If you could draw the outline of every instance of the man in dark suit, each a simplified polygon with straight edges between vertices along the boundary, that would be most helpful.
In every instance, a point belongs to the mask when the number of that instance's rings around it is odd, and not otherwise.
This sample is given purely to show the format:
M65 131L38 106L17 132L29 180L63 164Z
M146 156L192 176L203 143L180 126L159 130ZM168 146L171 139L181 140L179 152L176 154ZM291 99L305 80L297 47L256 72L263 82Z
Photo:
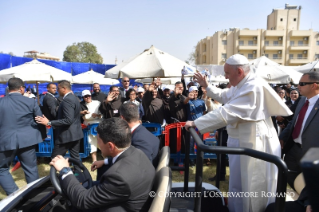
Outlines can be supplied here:
M56 91L57 89L55 84L53 83L49 83L47 86L47 92L43 100L43 104L42 109L43 115L49 119L50 120L55 120L56 118L57 111L59 104L59 103L56 97L55 98Z
M39 178L37 166L36 153L36 145L42 141L41 133L40 133L38 124L34 121L34 117L38 116L42 116L41 110L34 100L23 96L25 88L23 82L20 78L12 78L8 80L9 94L5 97L0 99L0 111L2 111L1 115L0 124L0 184L8 196L10 194L19 189L18 188L9 172L10 165L16 155L17 155L21 163L21 165L24 171L27 183L29 183Z
M131 130L132 136L132 140L131 145L145 153L148 159L150 160L154 167L157 167L158 161L158 155L160 144L159 139L150 132L142 125L140 124L138 106L133 103L129 102L122 105L119 110L121 118L128 122L128 124ZM102 167L98 169L97 180L99 180L104 173L111 167L110 160L107 159L103 161L97 161L93 162L93 166L94 164Z
M38 92L35 85L34 84L32 90L31 88L31 93L35 95L36 96L37 96L37 92Z
M298 88L299 91L302 96L298 104L293 118L284 130L279 137L281 144L283 148L283 152L285 155L284 159L289 169L295 172L288 173L288 183L292 188L295 179L301 172L301 168L299 164L302 157L311 147L319 147L319 143L317 139L315 139L319 137L319 132L318 128L319 124L319 115L318 111L319 107L319 73L315 72L309 72L311 73L306 73L301 77Z
M112 157L112 165L107 172L104 173L101 179L96 185L89 189L84 188L78 181L69 168L68 160L60 156L55 157L50 163L59 171L61 176L60 181L61 187L72 204L74 206L82 210L93 209L101 211L115 212L130 211L148 211L150 205L149 198L149 192L151 191L153 179L155 175L155 169L142 151L131 146L131 134L129 126L126 121L120 118L110 118L101 122L97 128L98 134L98 144L101 150L103 157ZM99 167L93 163L91 169L93 171Z
M81 126L80 116L81 107L78 98L72 93L71 88L70 82L63 80L58 83L58 91L60 96L63 96L63 100L59 106L56 120L49 120L45 117L36 116L36 121L41 124L55 128L55 146L52 152L51 159L58 155L65 155L68 149L71 157L75 159L80 160L79 152L80 150L80 139L83 138L83 134Z
M130 81L128 77L123 77L121 81L122 87L119 87L119 91L121 96L124 98L126 97L126 91L130 90L129 89Z

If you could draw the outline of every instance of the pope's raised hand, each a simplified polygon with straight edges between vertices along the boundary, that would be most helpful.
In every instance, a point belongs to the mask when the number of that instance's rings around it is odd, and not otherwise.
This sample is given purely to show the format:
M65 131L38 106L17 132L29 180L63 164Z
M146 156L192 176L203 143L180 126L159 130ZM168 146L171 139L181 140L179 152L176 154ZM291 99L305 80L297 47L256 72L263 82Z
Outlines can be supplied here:
M204 76L200 73L195 73L194 76L194 81L195 81L201 85L202 87L207 88L209 84L207 80L207 76L205 74Z

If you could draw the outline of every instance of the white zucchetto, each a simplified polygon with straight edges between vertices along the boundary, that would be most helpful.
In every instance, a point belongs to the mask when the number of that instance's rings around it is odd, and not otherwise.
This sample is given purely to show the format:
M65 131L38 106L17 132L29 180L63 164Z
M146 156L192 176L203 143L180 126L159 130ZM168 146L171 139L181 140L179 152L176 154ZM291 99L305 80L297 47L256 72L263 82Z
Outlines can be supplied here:
M230 65L244 65L249 64L249 63L248 59L244 56L240 54L236 54L234 55L233 55L226 60L226 63Z

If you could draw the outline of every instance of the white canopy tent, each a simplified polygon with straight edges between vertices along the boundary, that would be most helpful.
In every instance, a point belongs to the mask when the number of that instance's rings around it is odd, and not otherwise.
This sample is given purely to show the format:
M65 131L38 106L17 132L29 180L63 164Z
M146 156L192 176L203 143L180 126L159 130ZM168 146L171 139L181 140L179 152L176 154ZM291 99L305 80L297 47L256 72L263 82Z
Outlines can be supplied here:
M256 74L264 79L269 83L282 84L286 84L291 82L295 84L299 83L300 77L301 79L302 74L296 71L291 68L284 66L259 66L258 68L251 66L251 70L253 70Z
M105 72L105 78L120 78L127 77L135 79L143 78L158 77L181 77L181 71L185 65L185 67L189 75L193 75L195 72L195 68L181 60L176 58L175 57L152 46L150 48L126 62L120 64Z
M301 73L306 73L312 71L319 71L319 60L317 60L301 66L288 66L291 68Z
M95 72L91 69L91 70L77 75L72 77L72 78L71 82L74 84L91 84L98 83L102 85L112 85L121 83L117 80L116 79L104 78L104 75L99 73Z
M5 83L11 78L19 78L26 82L30 83L49 82L57 82L61 80L66 80L70 81L71 79L71 74L64 71L45 64L35 59L31 61L18 66L2 70L0 73L0 81L1 83Z
M36 83L37 87L37 91L38 89L38 83L43 82L57 82L61 80L66 80L70 81L71 79L71 74L59 69L50 66L38 61L38 60L34 59L34 60L25 63L21 65L6 69L2 70L0 73L0 83L7 83L7 81L11 78L19 78L23 80L25 82L32 83ZM39 92L37 95L38 102L39 104Z
M177 78L160 78L160 79L163 84L172 85L179 81L181 81L181 77ZM135 82L144 83L142 84L152 83L154 81L153 78L146 78L142 79L136 79Z
M261 57L255 59L251 61L250 60L250 65L255 66L253 67L269 66L279 66L279 64L269 59L265 56L261 56Z

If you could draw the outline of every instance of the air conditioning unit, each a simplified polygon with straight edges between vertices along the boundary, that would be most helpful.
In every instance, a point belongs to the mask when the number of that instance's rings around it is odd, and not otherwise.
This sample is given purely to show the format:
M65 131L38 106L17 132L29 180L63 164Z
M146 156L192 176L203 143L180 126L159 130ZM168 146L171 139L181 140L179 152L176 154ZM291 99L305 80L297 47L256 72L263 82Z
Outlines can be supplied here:
M256 50L255 51L254 49L253 54L256 54Z
M278 54L281 54L282 52L283 51L278 51Z
M257 40L257 37L253 37L253 40Z
M307 54L307 50L306 50L302 52L304 53L302 54Z
M282 39L282 37L279 37L278 40L281 41Z
M308 37L304 37L303 40L306 41L308 40Z

